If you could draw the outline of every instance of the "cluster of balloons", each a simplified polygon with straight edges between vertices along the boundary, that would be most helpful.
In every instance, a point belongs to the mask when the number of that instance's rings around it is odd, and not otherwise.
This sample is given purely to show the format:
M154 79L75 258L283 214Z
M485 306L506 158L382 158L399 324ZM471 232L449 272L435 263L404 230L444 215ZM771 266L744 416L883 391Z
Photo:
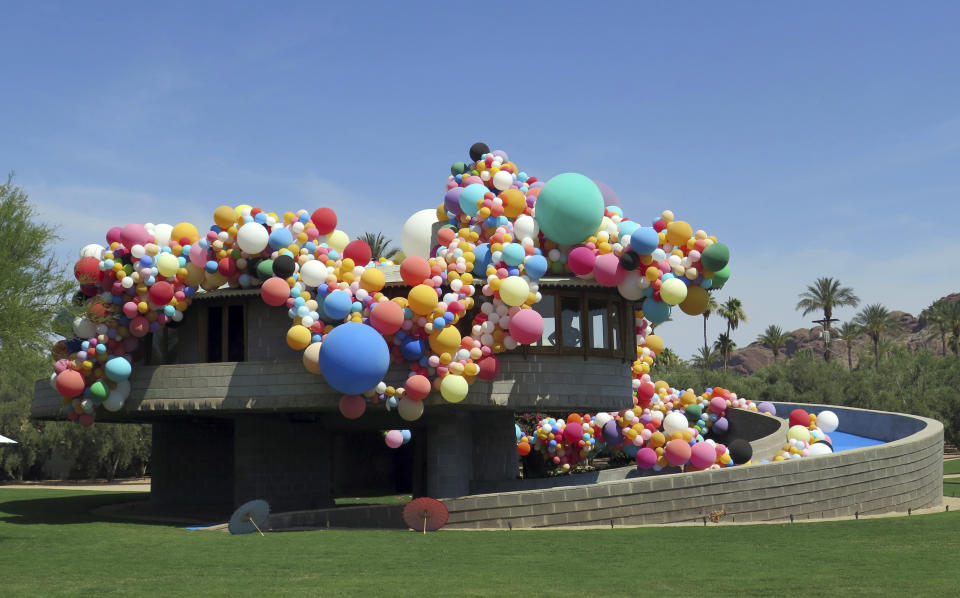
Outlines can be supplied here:
M410 429L392 429L384 432L384 440L387 447L394 449L406 444L410 441L412 437Z
M565 419L544 418L532 433L519 435L517 449L521 456L536 450L561 470L566 471L604 446L612 447L634 457L639 468L659 471L668 466L682 467L687 471L725 467L749 462L753 454L748 442L735 440L730 447L718 442L729 432L729 424L725 416L727 409L734 407L757 411L757 405L723 388L709 388L698 397L691 388L681 392L662 381L652 382L648 375L644 374L634 381L639 381L634 408L615 413L571 414Z
M836 430L839 425L839 418L833 411L827 410L822 411L818 414L809 413L802 409L794 409L789 415L789 427L785 444L774 458L774 462L833 453L833 445L829 435ZM775 416L775 409L771 414Z

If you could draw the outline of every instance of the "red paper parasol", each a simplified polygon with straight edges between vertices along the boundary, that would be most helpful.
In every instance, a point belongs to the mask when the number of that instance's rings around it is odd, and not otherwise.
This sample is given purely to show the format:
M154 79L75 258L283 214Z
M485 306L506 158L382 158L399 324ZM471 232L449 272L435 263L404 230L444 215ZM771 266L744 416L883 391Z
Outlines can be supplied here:
M449 514L447 507L441 502L433 498L425 497L420 497L409 502L403 509L402 516L403 520L412 530L435 531L447 524Z

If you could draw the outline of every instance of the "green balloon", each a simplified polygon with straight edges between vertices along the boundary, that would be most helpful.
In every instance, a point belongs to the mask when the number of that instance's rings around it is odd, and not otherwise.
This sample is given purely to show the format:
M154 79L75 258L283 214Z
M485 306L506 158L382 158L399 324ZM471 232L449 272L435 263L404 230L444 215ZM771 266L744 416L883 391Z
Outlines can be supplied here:
M561 245L574 245L582 242L598 230L604 215L604 201L600 190L594 182L586 176L575 173L564 173L551 178L542 188L535 204L535 218L546 237Z
M714 273L712 289L718 289L722 288L725 283L729 280L731 274L729 265L725 265L722 269Z
M90 390L91 397L94 402L99 404L105 400L109 396L110 390L108 386L101 381L98 381L91 385Z
M728 264L730 256L729 249L724 243L715 243L706 247L702 253L701 258L701 263L703 267L710 271L717 272L723 269Z
M451 167L451 174L455 176L458 175L462 175L467 170L467 165L463 162L458 161L453 163Z
M686 407L686 414L688 418L695 421L701 416L702 412L702 408L700 404L691 404Z
M257 277L261 280L267 280L273 276L273 260L263 260L257 265L257 269L256 273Z

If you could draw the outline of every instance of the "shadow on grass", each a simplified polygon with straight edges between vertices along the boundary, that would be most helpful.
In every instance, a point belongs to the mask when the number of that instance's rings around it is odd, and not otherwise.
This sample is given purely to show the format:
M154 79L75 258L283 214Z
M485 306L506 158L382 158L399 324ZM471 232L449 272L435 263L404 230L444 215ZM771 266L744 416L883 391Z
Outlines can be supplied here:
M142 493L120 492L113 493L101 492L85 492L74 494L51 496L52 490L18 490L12 495L18 499L0 502L0 522L12 524L79 524L101 522L118 522L124 519L103 514L95 513L94 510L110 505L133 502L146 503L151 495L146 492Z

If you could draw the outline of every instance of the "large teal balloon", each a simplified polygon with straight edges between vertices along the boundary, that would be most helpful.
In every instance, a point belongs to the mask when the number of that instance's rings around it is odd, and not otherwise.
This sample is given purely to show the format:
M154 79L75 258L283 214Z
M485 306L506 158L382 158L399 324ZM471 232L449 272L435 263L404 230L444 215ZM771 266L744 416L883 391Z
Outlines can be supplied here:
M576 173L564 173L551 178L541 190L535 205L535 216L541 230L546 237L561 245L574 245L582 242L598 230L604 215L604 203L602 193L595 183L587 177Z

